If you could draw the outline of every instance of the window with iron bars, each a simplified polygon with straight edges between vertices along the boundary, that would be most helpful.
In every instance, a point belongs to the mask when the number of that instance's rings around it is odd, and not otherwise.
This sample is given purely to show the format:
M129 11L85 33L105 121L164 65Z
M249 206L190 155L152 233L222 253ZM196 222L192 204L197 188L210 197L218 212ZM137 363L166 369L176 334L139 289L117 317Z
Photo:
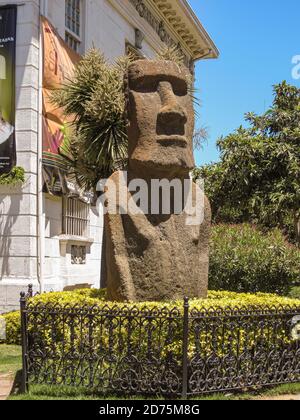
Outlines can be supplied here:
M67 235L77 236L86 238L89 237L89 217L90 205L79 200L75 198L64 198L63 205L63 233Z
M65 34L65 38L66 42L74 51L79 52L82 40L82 0L65 0L65 25L66 29Z

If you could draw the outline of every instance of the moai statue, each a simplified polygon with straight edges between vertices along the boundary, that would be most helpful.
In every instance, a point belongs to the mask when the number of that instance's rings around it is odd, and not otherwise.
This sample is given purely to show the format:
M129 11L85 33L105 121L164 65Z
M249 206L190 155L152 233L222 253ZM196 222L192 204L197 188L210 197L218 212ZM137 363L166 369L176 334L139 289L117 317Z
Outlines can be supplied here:
M143 180L143 185L148 187L148 212L122 214L109 209L110 194L107 195L107 212L105 216L107 278L108 295L110 300L121 301L160 301L181 299L185 296L207 298L208 283L209 247L211 220L210 204L202 192L201 213L190 223L188 214L184 210L187 194L177 190L187 184L193 196L192 204L195 204L197 186L190 181L190 172L194 167L193 147L194 115L193 101L188 89L187 73L174 62L140 60L130 65L126 80L129 148L129 161L125 189L129 200L133 198L129 184L138 179ZM159 202L154 202L152 187L160 182L171 183L173 187L168 194L163 191L159 196ZM119 192L122 173L116 172L108 181L117 185L116 190ZM169 211L165 211L165 204L169 204ZM182 204L182 210L178 210L178 204ZM119 201L116 208L121 209Z

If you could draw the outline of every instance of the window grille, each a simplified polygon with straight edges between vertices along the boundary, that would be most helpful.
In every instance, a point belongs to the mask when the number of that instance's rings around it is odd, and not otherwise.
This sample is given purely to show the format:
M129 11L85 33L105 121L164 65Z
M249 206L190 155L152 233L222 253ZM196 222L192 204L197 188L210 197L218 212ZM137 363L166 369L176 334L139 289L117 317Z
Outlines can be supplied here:
M82 33L81 35L82 30L81 25L82 27L82 0L65 0L65 26L66 28L65 39L70 48L78 52L80 48L82 39L81 40Z
M71 35L67 32L66 33L65 40L69 47L75 51L75 52L79 53L80 46L81 42L76 39Z
M63 233L67 235L78 236L87 238L89 235L89 217L90 205L83 202L78 199L74 198L64 198L63 215Z

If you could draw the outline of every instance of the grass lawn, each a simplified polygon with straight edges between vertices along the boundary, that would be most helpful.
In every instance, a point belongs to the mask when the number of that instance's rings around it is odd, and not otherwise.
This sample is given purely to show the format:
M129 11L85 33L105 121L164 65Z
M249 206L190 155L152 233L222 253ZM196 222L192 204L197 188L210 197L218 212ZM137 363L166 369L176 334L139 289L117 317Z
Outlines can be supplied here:
M10 400L88 400L101 401L105 400L110 401L115 400L119 400L119 398L110 396L106 397L93 395L90 395L84 391L73 388L60 387L42 386L32 386L29 393L25 395L10 396ZM194 398L193 401L200 401L245 400L249 400L268 399L268 397L278 397L288 395L300 395L300 384L293 384L289 385L285 385L260 393L228 395L221 394L217 394L204 397ZM131 398L126 398L127 401L147 400L145 398L139 397L133 397ZM157 398L156 400L164 401L164 399ZM124 401L124 398L120 399Z
M21 359L21 348L18 346L14 346L0 345L0 374L14 374L19 370L20 370L22 366Z
M93 400L97 401L102 400L118 400L118 398L109 396L105 398L105 397L94 395L84 389L67 387L49 386L42 386L31 386L28 394L24 395L13 395L8 399L13 400ZM266 399L269 397L278 397L286 395L300 395L300 383L298 384L293 384L285 385L259 393L230 395L218 394L192 399L196 401L211 400L254 400L259 399L262 397ZM0 374L15 374L21 367L21 348L17 346L0 345ZM128 401L133 400L146 400L141 397L133 397L131 398L127 398ZM163 398L159 400L164 400Z

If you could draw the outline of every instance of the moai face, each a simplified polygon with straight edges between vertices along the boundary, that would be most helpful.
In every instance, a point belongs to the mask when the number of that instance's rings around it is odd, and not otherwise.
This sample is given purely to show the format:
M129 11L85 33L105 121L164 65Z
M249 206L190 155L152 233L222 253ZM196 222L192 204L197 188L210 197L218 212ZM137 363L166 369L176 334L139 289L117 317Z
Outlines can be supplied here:
M193 147L194 111L192 98L188 91L188 86L186 74L177 64L167 61L156 61L140 60L131 65L128 72L128 112L129 126L128 130L129 142L129 157L130 167L137 170L145 168L153 175L155 173L159 176L173 176L187 174L194 166Z

